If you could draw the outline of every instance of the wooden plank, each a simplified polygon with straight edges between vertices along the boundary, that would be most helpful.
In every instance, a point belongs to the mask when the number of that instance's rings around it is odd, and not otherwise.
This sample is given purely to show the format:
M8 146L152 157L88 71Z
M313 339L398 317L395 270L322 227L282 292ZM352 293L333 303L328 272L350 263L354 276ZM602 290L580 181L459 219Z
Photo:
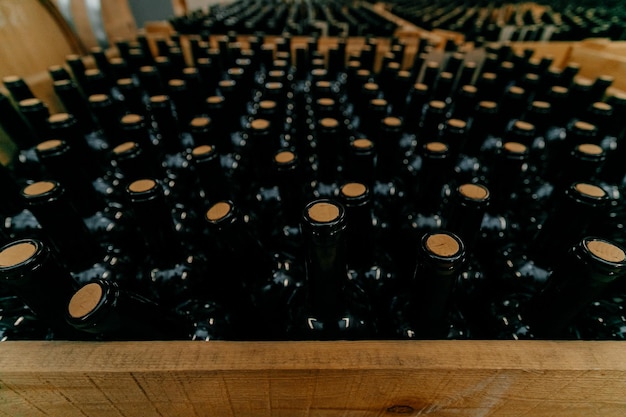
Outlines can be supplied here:
M600 75L608 75L615 78L611 88L626 92L626 42L617 42L614 46L612 43L584 41L574 46L569 58L570 62L575 62L581 65L579 75L593 80Z
M561 41L563 42L514 42L510 43L511 47L517 52L521 52L526 49L534 49L534 58L551 57L553 58L553 66L559 68L563 68L569 61L572 49L576 46L577 42Z
M138 342L83 343L77 342L5 342L0 345L0 410L8 415L49 416L133 416L138 415L177 416L378 416L432 414L439 416L623 416L626 409L626 351L622 342L584 342L428 341L402 342L365 342Z

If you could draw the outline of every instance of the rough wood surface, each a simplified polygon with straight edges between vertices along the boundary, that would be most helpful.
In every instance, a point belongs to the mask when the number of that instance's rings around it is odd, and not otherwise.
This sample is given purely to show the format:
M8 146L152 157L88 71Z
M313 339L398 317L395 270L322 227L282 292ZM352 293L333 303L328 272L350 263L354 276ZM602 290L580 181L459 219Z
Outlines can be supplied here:
M208 342L78 343L74 342L7 342L0 344L0 416L270 416L275 417L432 415L441 416L604 416L624 416L626 411L626 348L621 342L557 342L423 341L419 342Z

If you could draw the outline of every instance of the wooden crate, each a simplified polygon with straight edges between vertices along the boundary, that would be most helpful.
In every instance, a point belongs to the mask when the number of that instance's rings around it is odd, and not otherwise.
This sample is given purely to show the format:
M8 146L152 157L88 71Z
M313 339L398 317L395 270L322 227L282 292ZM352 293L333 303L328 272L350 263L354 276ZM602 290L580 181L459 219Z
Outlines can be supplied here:
M0 344L0 416L82 416L177 416L357 417L407 416L427 415L450 416L623 417L626 413L626 345L621 342L485 341L379 341L335 342L5 342Z
M617 342L536 341L475 341L256 342L0 342L0 416L126 417L141 416L176 416L367 417L431 415L436 416L505 416L626 417L626 344ZM551 54L561 67L575 58L585 68L588 64L578 49L582 43L516 44L514 48L535 47L538 55ZM618 46L606 46L601 50L612 60L620 54ZM416 37L412 35L407 43L413 47ZM608 66L594 69L604 74ZM624 75L614 73L619 83ZM332 40L325 40L324 45L332 44Z

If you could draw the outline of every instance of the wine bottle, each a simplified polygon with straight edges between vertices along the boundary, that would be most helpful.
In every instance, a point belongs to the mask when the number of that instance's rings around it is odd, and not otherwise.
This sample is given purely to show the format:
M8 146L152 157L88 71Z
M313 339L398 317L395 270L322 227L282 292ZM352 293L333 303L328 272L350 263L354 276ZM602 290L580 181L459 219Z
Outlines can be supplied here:
M371 316L369 300L365 299L365 292L348 279L345 241L346 219L345 209L341 204L332 200L322 199L312 201L305 206L302 219L303 236L305 240L306 255L305 266L306 275L303 286L294 291L289 300L288 307L289 312L286 333L290 339L305 340L320 340L370 339L376 335L377 327Z
M461 239L454 234L444 231L426 233L420 239L420 243L415 253L416 265L412 279L407 292L401 293L391 301L390 312L394 338L409 339L456 339L470 337L460 316L453 303L452 293L466 261L466 251Z

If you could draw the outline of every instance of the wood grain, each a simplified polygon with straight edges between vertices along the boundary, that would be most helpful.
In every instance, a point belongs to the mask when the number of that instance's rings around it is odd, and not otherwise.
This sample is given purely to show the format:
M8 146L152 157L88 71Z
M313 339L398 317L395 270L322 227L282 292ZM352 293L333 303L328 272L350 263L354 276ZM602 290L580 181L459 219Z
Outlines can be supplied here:
M563 342L421 341L417 342L213 342L130 342L88 343L66 342L7 342L0 344L0 415L64 416L364 416L422 415L453 416L623 416L626 409L626 350L621 342Z

